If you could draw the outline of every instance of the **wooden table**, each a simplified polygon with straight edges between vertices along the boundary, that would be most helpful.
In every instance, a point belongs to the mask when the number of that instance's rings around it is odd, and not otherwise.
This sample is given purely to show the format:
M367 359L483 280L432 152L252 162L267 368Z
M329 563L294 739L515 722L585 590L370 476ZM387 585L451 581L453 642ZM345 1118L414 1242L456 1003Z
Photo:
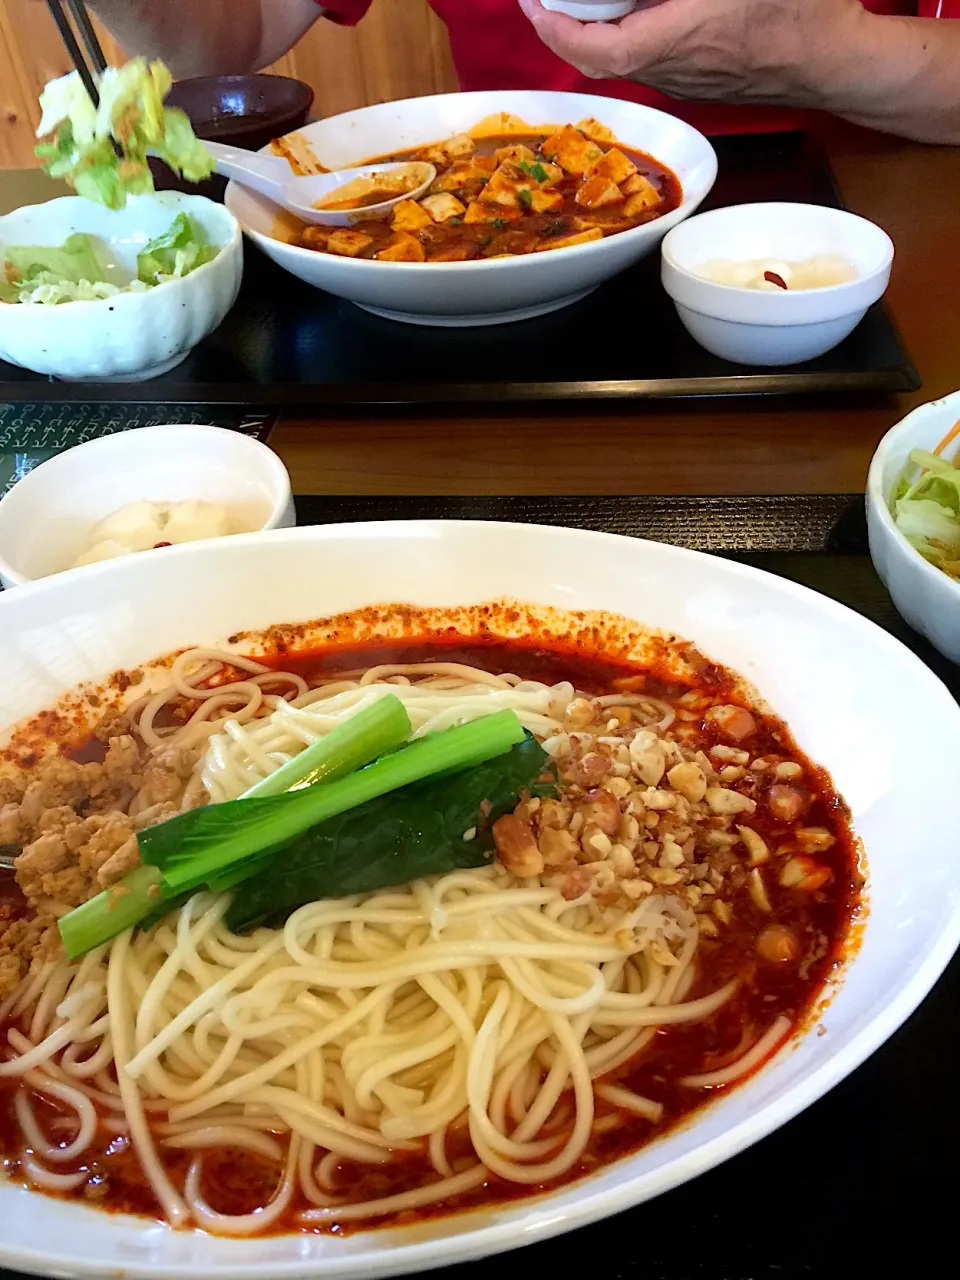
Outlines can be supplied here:
M358 431L355 417L283 420L270 441L289 466L297 493L406 494L544 494L549 493L732 494L853 492L863 489L868 461L881 435L911 407L960 387L960 245L955 214L960 205L960 149L926 147L847 128L830 127L827 146L848 207L881 224L894 238L898 253L887 301L924 382L920 392L905 396L786 404L739 402L730 404L572 408L556 406L499 413L379 414ZM40 174L0 173L0 211L56 193Z

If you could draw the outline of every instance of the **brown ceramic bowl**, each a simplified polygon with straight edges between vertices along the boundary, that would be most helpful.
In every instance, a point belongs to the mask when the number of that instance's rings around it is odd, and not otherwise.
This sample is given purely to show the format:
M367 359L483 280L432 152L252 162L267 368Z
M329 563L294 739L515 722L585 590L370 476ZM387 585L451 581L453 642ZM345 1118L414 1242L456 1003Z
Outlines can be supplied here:
M309 85L291 78L269 75L213 76L183 80L174 84L166 100L167 105L178 107L186 112L198 137L255 151L305 124L315 95ZM150 161L157 189L184 191L222 201L226 181L217 176L201 184L186 184L158 161Z

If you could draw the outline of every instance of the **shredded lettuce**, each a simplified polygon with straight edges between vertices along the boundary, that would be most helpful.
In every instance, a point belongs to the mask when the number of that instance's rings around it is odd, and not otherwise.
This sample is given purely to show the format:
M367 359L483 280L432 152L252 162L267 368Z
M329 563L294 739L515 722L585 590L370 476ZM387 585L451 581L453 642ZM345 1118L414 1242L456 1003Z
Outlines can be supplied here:
M94 108L76 71L47 84L40 97L42 117L36 135L42 139L35 151L48 175L66 180L82 196L115 209L124 207L127 196L154 191L154 183L146 157L153 154L190 182L199 182L213 173L214 161L204 145L197 139L187 116L180 109L164 107L163 101L173 81L164 63L136 58L119 68L107 68L98 81L99 107Z
M208 244L201 228L182 212L176 217L167 232L150 242L137 257L139 280L148 286L162 283L165 279L180 278L215 258L218 250Z
M4 259L0 273L0 303L55 305L71 301L88 301L108 298L124 292L137 292L186 275L216 257L218 250L207 243L203 229L183 212L179 212L166 232L146 245L137 258L137 278L131 280L110 263L107 247L94 236L84 233L74 233L60 246L12 246L0 251Z
M960 582L960 467L938 455L917 449L911 452L909 462L894 489L890 502L891 513L899 530L924 558Z

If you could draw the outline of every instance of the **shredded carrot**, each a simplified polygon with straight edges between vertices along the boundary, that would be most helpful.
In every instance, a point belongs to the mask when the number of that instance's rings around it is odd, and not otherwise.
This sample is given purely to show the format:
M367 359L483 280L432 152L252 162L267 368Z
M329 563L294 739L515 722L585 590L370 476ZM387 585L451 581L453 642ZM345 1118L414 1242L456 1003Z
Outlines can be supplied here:
M934 455L940 456L945 448L960 434L960 421L957 421L933 451Z

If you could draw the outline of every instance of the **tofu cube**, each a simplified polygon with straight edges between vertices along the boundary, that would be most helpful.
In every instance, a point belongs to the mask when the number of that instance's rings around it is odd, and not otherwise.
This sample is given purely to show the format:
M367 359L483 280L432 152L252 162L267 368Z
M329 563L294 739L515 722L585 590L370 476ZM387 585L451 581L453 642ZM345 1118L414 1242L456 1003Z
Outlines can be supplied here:
M368 234L345 228L333 231L327 242L327 251L340 256L359 257L368 249L373 242L373 237Z
M662 202L661 195L649 180L638 174L629 180L631 185L635 185L635 189L629 194L624 209L625 216L634 217L641 213L658 208Z
M623 198L622 194L618 186L608 178L598 176L587 179L578 191L575 198L577 203L586 209L595 209L603 206L621 202Z
M394 207L391 223L394 231L415 232L433 223L429 213L413 200L405 200L400 202Z
M615 141L615 136L611 130L596 119L591 117L581 120L576 126L579 132L596 141L609 143Z
M600 176L608 178L619 186L638 172L637 167L623 152L616 148L612 148L603 155L591 168L588 176Z
M531 194L531 213L542 214L561 207L564 201L563 195L559 192L544 188L539 190L534 190Z
M571 125L567 125L556 134L545 140L541 148L544 154L555 160L565 172L578 176L585 175L592 165L598 161L604 154L600 146L585 137Z
M519 209L509 209L492 204L486 204L478 200L470 204L464 216L464 224L490 223L494 221L515 220L522 216Z
M477 165L472 161L463 161L455 164L435 180L430 190L430 194L457 191L467 183L476 180L485 181L493 170L488 170Z
M472 138L465 134L461 134L426 149L423 153L423 157L426 161L436 164L445 164L455 160L467 158L473 155L476 150L476 145Z
M443 144L448 156L452 159L458 159L472 156L477 149L475 141L465 132L452 137Z
M300 239L304 247L320 251L326 249L331 232L330 228L320 225L313 225L305 228Z
M537 252L556 250L603 239L603 231L597 227L569 236L543 239L537 247Z
M431 253L430 262L446 262L465 261L477 255L477 248L474 244L461 242L452 244Z
M525 206L529 207L533 188L539 185L524 171L510 161L501 164L483 190L482 197L483 202L509 208L521 209Z
M425 250L419 241L412 235L402 230L396 234L391 242L373 256L378 260L383 261L406 262L426 262Z
M498 164L508 161L515 163L523 162L533 164L536 158L533 150L524 144L516 144L500 148L494 152L494 157Z
M466 207L454 195L447 193L442 193L426 197L420 202L421 208L426 210L433 222L440 223L447 221L452 218L462 216L466 211Z

